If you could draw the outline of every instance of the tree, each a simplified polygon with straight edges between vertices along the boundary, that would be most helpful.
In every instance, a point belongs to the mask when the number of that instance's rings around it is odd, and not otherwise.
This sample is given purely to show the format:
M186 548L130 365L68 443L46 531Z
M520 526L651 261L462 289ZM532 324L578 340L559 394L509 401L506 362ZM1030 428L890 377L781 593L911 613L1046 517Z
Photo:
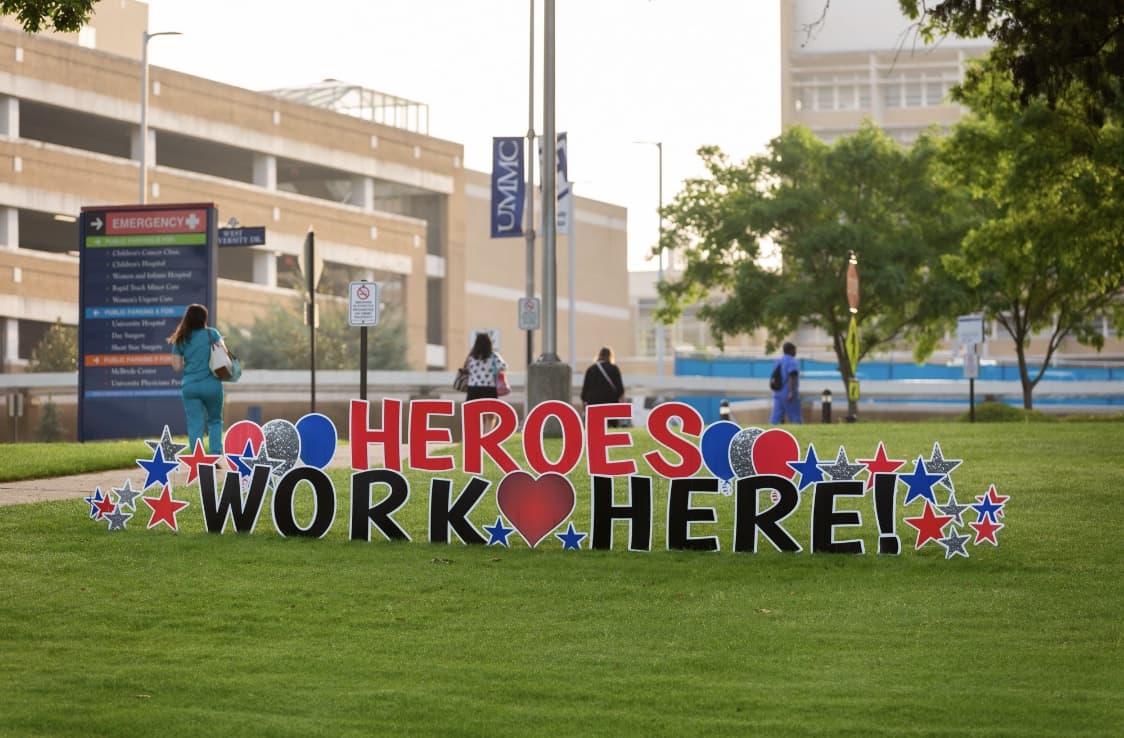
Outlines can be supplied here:
M699 149L710 177L689 180L664 213L669 223L662 246L683 252L686 263L681 279L662 283L659 319L671 323L686 306L711 296L699 311L722 346L724 337L766 328L768 352L805 322L820 327L830 336L845 388L852 377L845 344L850 318L846 293L846 274L850 256L858 256L862 288L860 357L922 329L936 301L925 297L927 283L938 278L940 253L956 245L964 227L952 194L935 185L930 173L939 145L927 134L907 149L870 124L829 146L803 127L792 127L770 142L767 153L733 164L715 146ZM763 260L765 241L772 240L779 249L779 269Z
M36 427L36 436L40 442L57 442L63 438L65 431L60 420L56 404L49 397L41 406L41 414Z
M1124 2L1116 0L938 0L898 0L904 13L918 22L921 31L928 40L948 33L967 38L988 36L995 44L992 54L998 64L1010 72L1023 104L1042 94L1051 106L1063 97L1072 87L1082 87L1089 95L1084 101L1084 114L1096 123L1102 122L1106 110L1120 107L1123 102L1120 80L1124 73Z
M96 0L0 0L0 15L15 15L22 28L29 33L37 33L44 30L52 30L62 32L76 32L89 22Z
M245 369L307 369L309 365L309 330L304 319L304 301L294 300L288 303L274 303L265 317L257 320L249 328L235 328L228 344L243 362ZM359 365L359 328L349 326L346 303L320 299L317 308L319 326L316 334L317 368L325 370L342 369L357 369ZM407 369L405 327L400 310L382 310L379 326L368 330L368 368L374 370Z
M1095 320L1100 315L1110 316L1117 325L1124 325L1124 215L1118 206L1124 195L1124 132L1117 124L1095 125L1084 115L1089 93L1073 87L1051 105L1040 96L1024 103L1017 85L1002 60L991 60L969 70L964 84L953 92L954 98L973 109L954 129L941 156L940 170L950 183L967 188L977 224L967 233L957 253L943 257L944 268L967 289L970 304L1002 327L1015 343L1025 409L1032 409L1032 394L1062 342L1069 337L1100 349L1105 341ZM1037 334L1044 334L1045 347L1037 366L1031 369L1030 341Z
M68 372L77 370L77 327L64 325L60 318L49 328L40 341L32 351L29 366L30 372Z

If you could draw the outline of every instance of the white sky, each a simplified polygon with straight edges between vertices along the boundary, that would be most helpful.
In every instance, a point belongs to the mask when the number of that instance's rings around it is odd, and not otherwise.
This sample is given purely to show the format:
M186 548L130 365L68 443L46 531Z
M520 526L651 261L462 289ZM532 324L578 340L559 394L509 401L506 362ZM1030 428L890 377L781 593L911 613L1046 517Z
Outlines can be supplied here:
M717 144L738 160L759 152L780 129L779 4L778 0L556 0L556 130L569 132L570 179L577 193L628 207L631 269L655 269L655 262L644 260L658 235L658 157L656 147L632 143L642 140L663 142L664 202L670 202L683 179L703 173L695 152L700 145ZM180 31L184 36L156 38L149 43L149 63L254 90L297 85L333 78L428 104L431 135L464 144L466 167L489 172L492 136L526 134L528 122L529 0L149 0L149 32ZM544 0L536 0L535 129L542 133L542 25Z

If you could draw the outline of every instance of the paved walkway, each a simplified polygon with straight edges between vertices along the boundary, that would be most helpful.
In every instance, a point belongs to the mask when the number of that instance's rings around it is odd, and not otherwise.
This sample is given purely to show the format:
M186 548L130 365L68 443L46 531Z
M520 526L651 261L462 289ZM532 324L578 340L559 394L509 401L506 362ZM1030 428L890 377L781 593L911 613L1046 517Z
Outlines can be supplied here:
M0 482L0 505L22 504L57 500L81 498L92 495L98 487L106 494L114 487L120 487L130 478L136 487L143 483L145 478L144 470L135 465L130 468L89 473L69 476L12 482ZM350 445L340 444L327 468L350 468ZM173 485L186 483L187 472L181 468L170 475ZM371 447L369 464L376 465L382 462L381 453L376 447Z

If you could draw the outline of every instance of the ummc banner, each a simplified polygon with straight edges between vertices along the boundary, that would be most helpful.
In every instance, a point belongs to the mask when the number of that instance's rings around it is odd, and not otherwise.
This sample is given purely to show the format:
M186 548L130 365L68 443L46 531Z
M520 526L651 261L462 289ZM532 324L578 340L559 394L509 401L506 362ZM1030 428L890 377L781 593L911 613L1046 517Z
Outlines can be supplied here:
M567 134L563 132L557 135L556 157L557 163L556 185L557 203L556 219L558 233L572 234L573 222L573 201L572 188L568 178L568 147Z
M524 140L519 137L494 137L493 142L493 154L491 200L491 238L519 237L523 236L523 213L525 198L524 155Z

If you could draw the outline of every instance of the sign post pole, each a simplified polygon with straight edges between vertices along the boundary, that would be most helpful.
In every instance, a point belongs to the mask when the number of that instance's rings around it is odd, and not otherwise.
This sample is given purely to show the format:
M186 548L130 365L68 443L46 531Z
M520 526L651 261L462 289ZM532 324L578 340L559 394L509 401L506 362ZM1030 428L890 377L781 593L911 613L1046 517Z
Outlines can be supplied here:
M846 275L846 293L851 317L847 336L845 340L845 345L851 371L851 376L847 384L848 404L848 413L846 417L846 423L857 422L858 402L860 398L860 386L857 377L857 368L860 346L857 319L860 297L860 285L857 267L858 260L856 254L852 251L849 256L848 267Z
M368 326L378 325L380 314L380 284L363 280L349 283L349 325L360 327L360 399L365 401L367 397L368 346Z
M367 398L368 346L368 327L365 325L360 328L360 399L365 402Z
M308 303L307 316L309 327L310 349L310 413L316 413L316 300L315 259L315 240L314 231L310 228L307 234L304 246L304 252L306 272L306 285L308 293Z
M978 345L984 343L983 316L975 315L958 316L957 333L957 342L964 347L964 377L969 380L969 420L974 423L975 419L974 404L974 383L979 374L979 359L976 350Z

